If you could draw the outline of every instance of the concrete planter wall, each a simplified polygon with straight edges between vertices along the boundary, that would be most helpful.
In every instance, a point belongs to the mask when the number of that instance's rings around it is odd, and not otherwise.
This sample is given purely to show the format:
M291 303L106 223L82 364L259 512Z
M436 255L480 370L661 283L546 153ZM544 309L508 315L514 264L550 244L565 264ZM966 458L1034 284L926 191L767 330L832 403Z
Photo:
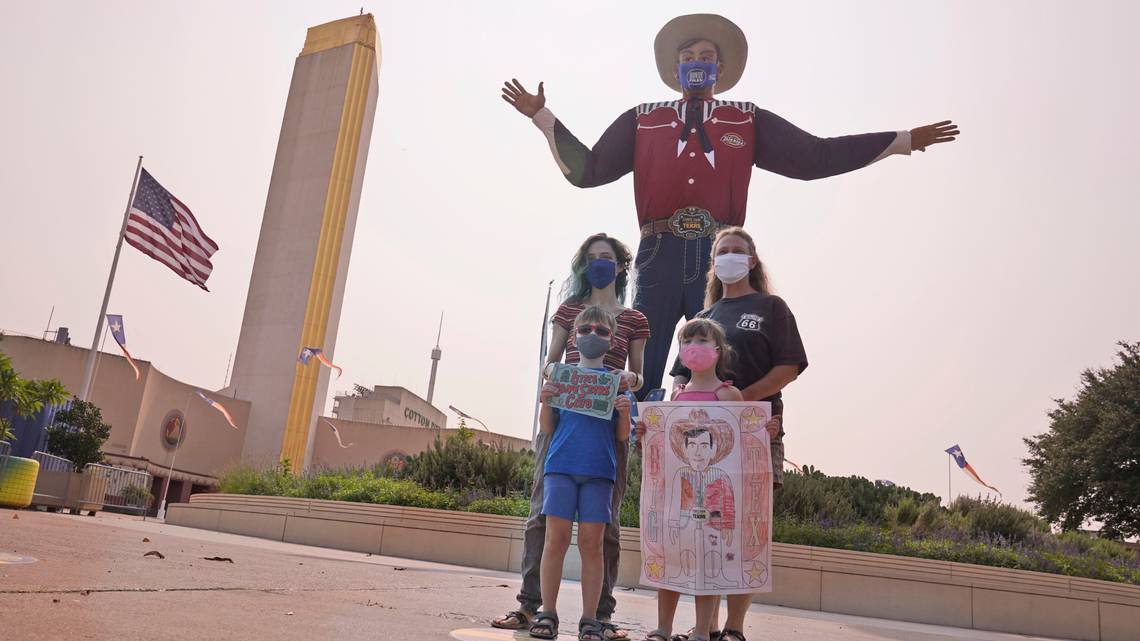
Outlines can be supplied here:
M35 488L31 503L37 506L52 508L63 508L75 512L87 511L92 515L102 508L105 494L108 484L107 479L99 476L80 472L71 472L47 470L41 470L35 484Z
M776 543L773 548L774 592L757 596L757 602L798 608L1004 632L1097 641L1137 641L1140 637L1140 586L964 564ZM524 518L320 500L214 494L193 495L189 503L170 505L167 523L289 542L512 572L521 570ZM641 560L638 529L623 528L619 586L638 586ZM567 555L567 577L578 578L578 554Z

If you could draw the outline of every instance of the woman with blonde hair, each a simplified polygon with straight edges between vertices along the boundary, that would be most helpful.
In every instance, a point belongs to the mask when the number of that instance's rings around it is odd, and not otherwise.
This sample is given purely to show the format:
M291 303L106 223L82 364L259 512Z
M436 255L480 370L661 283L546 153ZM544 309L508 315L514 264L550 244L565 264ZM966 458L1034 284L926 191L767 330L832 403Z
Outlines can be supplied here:
M803 372L808 363L795 318L785 301L771 292L764 265L758 256L754 240L742 227L731 227L720 230L712 245L711 273L706 286L705 308L697 316L716 321L724 328L726 339L734 354L731 378L745 401L769 401L773 417L781 420L769 423L774 488L782 487L784 450L783 404L780 391ZM743 625L751 595L728 595L728 618L720 638L724 641L744 641ZM683 393L694 374L679 361L670 372L674 377L674 394Z

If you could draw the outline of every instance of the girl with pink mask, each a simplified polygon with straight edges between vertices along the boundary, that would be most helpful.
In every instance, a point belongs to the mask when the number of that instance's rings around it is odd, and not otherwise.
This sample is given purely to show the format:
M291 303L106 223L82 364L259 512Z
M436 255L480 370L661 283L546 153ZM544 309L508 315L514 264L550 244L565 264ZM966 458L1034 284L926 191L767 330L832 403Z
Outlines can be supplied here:
M677 333L681 363L693 373L688 383L679 385L672 400L699 401L743 401L742 393L728 380L721 380L728 375L732 352L723 329L716 321L703 318L694 318L683 325Z
M744 400L742 393L730 380L725 380L731 368L732 351L723 328L717 321L704 318L695 318L682 325L677 335L680 362L692 373L687 383L677 385L672 401L714 401L728 402ZM720 596L695 596L696 626L686 635L672 636L672 626L680 596L678 592L658 589L658 627L647 635L646 641L667 641L678 638L685 638L691 641L705 641L719 634L711 629ZM639 421L636 428L638 446L642 442L646 429L644 423ZM779 420L777 416L767 425L772 436L779 431Z
M733 352L723 328L717 321L705 318L695 318L683 324L677 334L680 362L692 374L687 382L678 384L674 390L672 401L716 401L727 402L744 400L742 392L726 379L732 367ZM695 596L696 624L688 634L671 636L672 628L680 593L668 590L658 590L658 627L646 636L646 641L667 641L678 638L699 641L718 638L720 632L712 629L720 596ZM780 417L772 417L767 427L771 437L775 437L780 428ZM645 423L639 422L635 429L639 446L645 433Z

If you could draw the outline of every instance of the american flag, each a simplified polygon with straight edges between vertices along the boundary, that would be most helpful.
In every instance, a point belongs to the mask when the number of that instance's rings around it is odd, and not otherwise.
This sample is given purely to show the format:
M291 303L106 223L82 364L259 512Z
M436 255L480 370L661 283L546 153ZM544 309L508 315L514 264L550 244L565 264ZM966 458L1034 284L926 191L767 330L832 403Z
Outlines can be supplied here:
M158 183L146 170L142 168L137 189L131 206L124 237L127 242L149 256L166 265L185 279L207 291L205 284L212 270L212 264L209 259L218 249L218 245L205 234L188 208Z

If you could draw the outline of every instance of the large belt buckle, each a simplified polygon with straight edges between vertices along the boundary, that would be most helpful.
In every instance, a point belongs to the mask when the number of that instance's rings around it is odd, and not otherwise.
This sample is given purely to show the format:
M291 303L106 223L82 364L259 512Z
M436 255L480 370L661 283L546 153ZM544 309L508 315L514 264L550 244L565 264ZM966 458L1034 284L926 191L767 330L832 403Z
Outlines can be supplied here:
M694 240L709 235L714 226L713 218L710 213L706 210L695 207L686 207L675 211L668 220L668 227L675 236L688 240Z

